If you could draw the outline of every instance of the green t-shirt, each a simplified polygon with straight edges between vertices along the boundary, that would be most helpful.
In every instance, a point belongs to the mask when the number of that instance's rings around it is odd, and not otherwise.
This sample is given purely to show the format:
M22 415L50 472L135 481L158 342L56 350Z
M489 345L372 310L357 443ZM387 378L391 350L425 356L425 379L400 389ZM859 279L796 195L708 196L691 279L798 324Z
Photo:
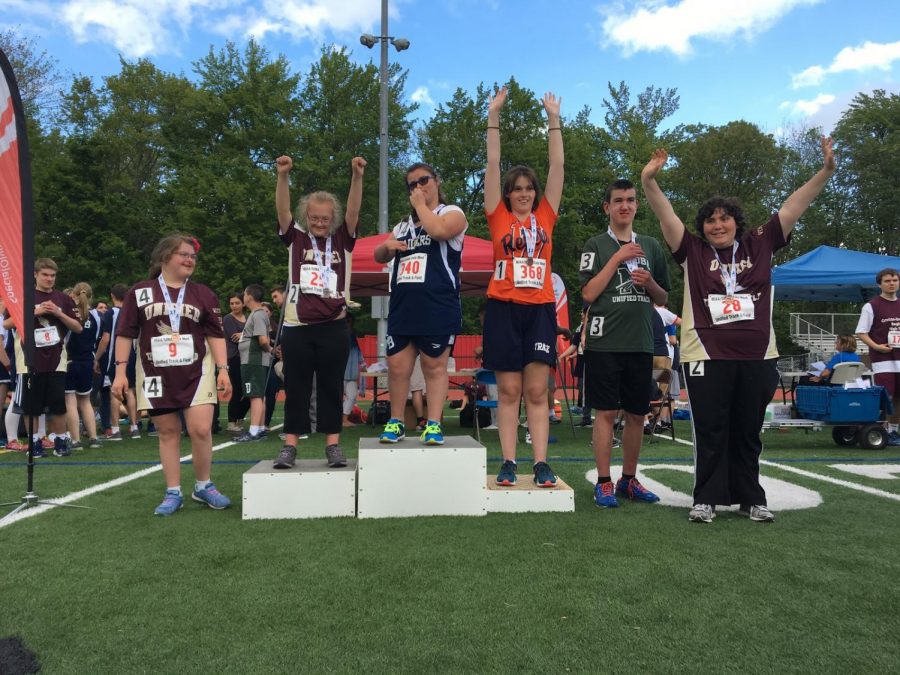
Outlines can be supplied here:
M585 349L589 351L618 352L644 352L653 353L653 339L652 318L654 307L652 300L643 288L634 286L627 266L623 261L614 273L604 291L590 306L585 332ZM580 283L582 288L600 271L619 249L619 242L605 232L591 238L585 243L579 270ZM639 266L650 271L656 282L666 291L670 290L667 265L662 247L652 236L636 235L636 243L640 245L646 257L637 258Z

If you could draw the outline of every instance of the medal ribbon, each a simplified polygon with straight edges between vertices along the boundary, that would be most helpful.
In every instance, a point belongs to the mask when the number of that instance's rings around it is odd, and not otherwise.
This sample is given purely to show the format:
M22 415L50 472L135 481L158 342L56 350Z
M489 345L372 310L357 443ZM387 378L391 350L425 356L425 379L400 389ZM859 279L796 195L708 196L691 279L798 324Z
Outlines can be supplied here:
M184 303L185 291L188 281L186 280L180 289L176 302L173 304L168 289L163 277L160 273L158 280L165 303L170 321L170 325L174 334L178 334L180 329L181 311Z

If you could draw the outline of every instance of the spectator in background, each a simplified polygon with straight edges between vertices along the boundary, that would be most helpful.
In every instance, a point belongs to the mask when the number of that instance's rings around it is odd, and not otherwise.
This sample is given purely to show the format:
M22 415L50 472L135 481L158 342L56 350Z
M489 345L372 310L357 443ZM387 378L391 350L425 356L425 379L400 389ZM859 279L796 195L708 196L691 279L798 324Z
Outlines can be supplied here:
M810 377L809 379L811 383L827 383L833 373L835 366L841 363L858 363L862 361L857 353L857 342L855 337L847 335L840 335L836 337L835 346L835 354L833 355L819 375Z
M897 269L887 268L878 272L875 278L882 292L867 302L863 307L856 332L858 336L868 347L875 384L884 387L893 400L894 413L888 417L889 446L900 446L900 434L897 427L900 422L900 302L897 297L900 284L900 273Z
M100 337L100 314L89 308L93 290L86 282L79 282L71 289L70 296L75 304L77 314L82 323L83 328L81 333L70 335L67 345L68 361L66 383L66 397L68 432L66 437L70 442L70 449L81 448L79 415L84 426L90 448L99 448L100 444L97 434L95 413L90 400L93 387L93 368L95 353Z
M234 394L228 402L228 422L226 432L240 434L243 430L243 421L250 406L250 401L243 396L241 360L238 347L246 321L243 295L235 293L228 297L230 312L223 317L223 327L226 343L229 369L228 371Z
M265 436L265 400L266 384L271 364L270 326L267 313L262 304L264 290L261 285L251 284L245 290L242 304L246 306L251 312L243 326L238 345L241 373L242 391L233 395L241 395L249 402L250 418L250 429L233 439L237 442L261 441Z
M347 319L349 330L349 353L344 372L344 386L343 415L342 426L346 427L355 426L349 419L358 396L360 373L365 370L366 365L364 357L358 341L358 337L354 329L354 316L348 312Z

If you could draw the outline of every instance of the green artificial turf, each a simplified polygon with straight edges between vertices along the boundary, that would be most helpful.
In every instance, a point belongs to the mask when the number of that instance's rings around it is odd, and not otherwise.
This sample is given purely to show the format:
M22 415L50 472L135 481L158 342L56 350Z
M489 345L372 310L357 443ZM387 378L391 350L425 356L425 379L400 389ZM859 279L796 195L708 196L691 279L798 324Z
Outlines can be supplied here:
M900 503L765 466L762 473L820 492L824 501L817 508L780 512L774 525L753 523L732 513L721 513L712 525L690 524L683 508L626 503L616 510L596 509L585 473L593 467L587 429L572 431L566 424L552 427L551 465L576 491L576 512L398 519L240 520L241 476L257 459L272 459L281 445L276 436L263 442L228 446L216 452L213 479L236 505L220 513L189 501L174 518L153 518L152 511L164 492L160 472L80 500L92 510L58 508L0 529L0 638L17 634L43 663L42 673L549 672L745 673L895 671L900 660L900 566ZM155 438L77 452L71 459L41 459L35 474L35 489L41 497L61 496L137 470L156 460ZM815 459L842 459L897 463L897 448L876 452L834 446L828 432L765 432L765 459L900 494L900 484L844 474ZM25 468L20 454L0 456L0 501L15 501L24 491ZM659 438L642 450L645 464L690 463L691 447ZM649 468L647 475L689 494L691 475ZM300 457L323 457L324 439L316 435L300 444ZM483 432L491 472L500 464L496 432ZM370 427L354 427L341 441L349 457ZM449 417L445 434L463 433ZM186 465L182 482L187 494L192 476ZM679 422L678 436L686 439L690 427ZM529 447L521 444L519 458L526 465Z

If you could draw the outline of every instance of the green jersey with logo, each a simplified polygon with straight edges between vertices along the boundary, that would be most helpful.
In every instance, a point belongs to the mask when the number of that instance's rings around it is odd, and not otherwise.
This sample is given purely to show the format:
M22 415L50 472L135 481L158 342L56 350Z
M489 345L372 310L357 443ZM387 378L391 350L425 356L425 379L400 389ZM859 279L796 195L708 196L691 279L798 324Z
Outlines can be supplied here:
M653 340L652 317L655 308L649 295L643 288L634 285L626 262L621 262L604 290L590 306L585 329L585 349L589 351L618 352L642 352L653 353ZM589 239L584 246L579 269L580 284L583 288L619 250L621 244L608 233L604 232ZM657 283L666 291L670 290L665 254L657 240L650 236L636 235L635 242L644 250L645 256L636 258L637 265L649 271Z

